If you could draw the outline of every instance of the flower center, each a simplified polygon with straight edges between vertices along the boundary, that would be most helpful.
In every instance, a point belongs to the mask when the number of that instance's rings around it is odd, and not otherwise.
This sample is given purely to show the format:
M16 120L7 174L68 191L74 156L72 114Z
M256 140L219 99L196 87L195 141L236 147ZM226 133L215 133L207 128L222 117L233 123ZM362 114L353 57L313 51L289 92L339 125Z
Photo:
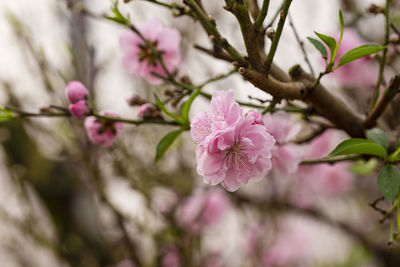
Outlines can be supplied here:
M156 53L153 53L152 49L145 44L139 44L140 51L138 54L139 58L139 62L140 61L146 60L150 66L151 65L156 66L158 58L157 57L162 55L165 52L163 51L158 51L156 50L157 48L158 42L156 41L155 40L152 44L153 48L157 51Z
M239 142L237 142L227 150L226 156L228 165L232 164L232 163L237 167L239 167L242 161L243 157L245 157L245 155L243 153L243 146L241 146Z
M98 130L99 135L100 134L104 134L108 128L109 129L110 129L113 134L116 134L116 130L114 126L114 122L109 120L99 118L98 120L97 118L97 122L101 124L101 125Z

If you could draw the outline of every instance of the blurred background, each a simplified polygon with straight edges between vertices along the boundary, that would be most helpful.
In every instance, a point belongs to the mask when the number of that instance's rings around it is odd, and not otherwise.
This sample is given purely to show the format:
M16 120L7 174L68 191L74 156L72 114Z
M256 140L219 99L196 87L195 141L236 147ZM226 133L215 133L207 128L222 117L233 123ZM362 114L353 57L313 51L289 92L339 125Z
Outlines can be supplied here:
M249 183L234 193L206 186L196 171L195 146L188 133L183 134L158 164L154 164L155 149L159 140L174 127L167 126L127 126L110 149L93 146L88 140L81 120L70 118L28 118L0 123L0 266L52 267L57 266L170 266L400 266L397 247L387 248L389 223L379 224L381 214L367 205L380 197L376 187L375 162L369 162L370 170L362 164L362 170L346 165L346 173L332 173L333 180L347 179L333 192L317 188L305 192L288 178L272 174L264 181ZM107 0L40 0L1 0L0 8L0 104L34 112L50 105L68 106L65 94L66 82L80 80L89 88L91 101L98 110L111 110L126 118L137 119L138 108L127 104L126 99L135 94L151 101L154 92L162 95L170 86L153 86L133 74L127 73L122 66L118 38L126 29L101 17L110 13L111 2ZM291 19L304 45L316 74L324 68L319 55L305 39L315 31L338 36L338 8L343 9L349 32L360 43L382 43L384 32L384 18L366 11L371 4L384 5L384 1L346 1L294 0L291 9ZM231 70L231 64L210 57L194 48L194 44L210 47L209 39L199 25L186 16L174 17L170 10L146 1L134 0L119 6L123 14L129 13L133 23L141 23L155 17L160 18L166 27L177 28L182 34L182 62L178 70L179 76L187 75L195 84ZM369 78L376 80L377 62L371 61L367 70L355 65L356 72L349 80L339 74L326 77L324 84L358 109L365 112L374 85L362 83ZM241 51L245 51L234 16L223 9L224 0L203 0L204 7L216 20L219 30ZM246 102L261 103L254 97L266 100L270 98L245 81L236 73L225 79L206 86L205 91L234 89L238 98ZM292 29L286 25L275 60L286 71L296 63L308 68ZM314 146L333 147L346 136L339 132L328 132L331 144L318 143L298 145L303 149ZM265 24L277 25L274 16L282 1L272 1ZM206 109L207 100L198 98L190 114ZM386 74L389 78L399 66L395 60L397 51L393 51L393 59ZM396 2L393 8L393 22L397 24L398 6ZM293 115L293 122L304 124L299 116ZM390 203L379 203L384 209Z

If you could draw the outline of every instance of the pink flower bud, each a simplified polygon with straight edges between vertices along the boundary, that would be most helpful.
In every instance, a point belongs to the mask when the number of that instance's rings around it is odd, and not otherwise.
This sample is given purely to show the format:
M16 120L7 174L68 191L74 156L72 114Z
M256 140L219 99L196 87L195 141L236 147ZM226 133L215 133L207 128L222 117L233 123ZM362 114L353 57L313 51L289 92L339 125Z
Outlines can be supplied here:
M249 111L245 116L252 117L254 120L253 124L257 124L264 125L264 123L263 119L262 114L252 110L253 111Z
M140 95L135 94L131 96L126 99L126 102L131 106L142 105L146 103L146 101L139 96Z
M115 139L117 135L123 128L123 123L119 122L114 122L106 119L98 118L94 116L89 116L91 117L87 117L84 123L87 134L91 142L95 144L100 146L107 147L111 146ZM116 113L110 112L100 112L100 116L101 115L112 117L117 117Z
M66 88L66 94L68 99L71 103L75 103L81 100L85 100L88 94L88 90L86 88L81 82L77 81L73 81L69 82Z
M146 104L141 105L138 112L138 116L142 119L145 120L158 119L162 119L162 117L160 113L160 110L152 104L148 103L144 103Z
M88 113L89 109L85 100L81 100L69 105L69 109L73 116L77 117L75 118L80 118L84 116L84 115Z

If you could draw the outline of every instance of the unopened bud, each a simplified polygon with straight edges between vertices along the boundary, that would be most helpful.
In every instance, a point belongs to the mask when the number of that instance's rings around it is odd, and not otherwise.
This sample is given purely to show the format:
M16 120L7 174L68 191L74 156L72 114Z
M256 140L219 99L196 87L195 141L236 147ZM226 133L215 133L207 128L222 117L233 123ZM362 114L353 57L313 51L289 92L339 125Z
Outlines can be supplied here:
M375 4L371 4L367 9L368 12L375 15L382 13L384 13L384 8L381 6L379 6Z
M217 44L216 39L217 38L213 35L212 35L209 37L212 44L215 45Z
M398 34L397 33L394 33L390 34L389 38L389 42L391 43L395 43L399 42L400 39Z
M50 107L46 106L40 108L40 113L42 114L46 114L50 113Z
M269 38L272 42L275 36L275 32L276 33L275 29L271 27L270 27L266 30L266 34L268 38Z
M131 96L126 99L126 102L129 104L127 105L133 106L142 105L146 103L146 101L138 95L136 94L135 94Z
M238 70L239 74L243 75L245 72L245 68L244 67L240 67Z
M138 114L139 117L144 120L163 119L163 118L160 111L157 107L152 104L148 103L147 103L140 106Z

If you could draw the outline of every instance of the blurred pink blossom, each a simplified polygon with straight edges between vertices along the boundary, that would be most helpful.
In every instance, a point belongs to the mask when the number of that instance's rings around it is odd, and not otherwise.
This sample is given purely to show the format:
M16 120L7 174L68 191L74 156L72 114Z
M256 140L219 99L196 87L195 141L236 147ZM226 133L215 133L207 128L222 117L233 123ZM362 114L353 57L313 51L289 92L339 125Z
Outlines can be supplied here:
M115 122L93 116L90 116L86 118L84 123L87 134L91 142L95 144L100 146L107 147L111 146L115 139L117 135L123 128L123 123L119 122ZM100 115L112 117L118 117L118 115L113 112L100 112Z
M286 112L282 111L278 111L272 114L268 114L264 116L264 124L267 130L277 141L278 145L273 148L272 153L272 163L273 171L277 176L281 177L285 177L296 172L299 164L302 160L301 155L301 151L297 145L287 143L295 137L299 132L301 128L301 125L292 121L290 117Z
M268 133L263 125L259 124L254 124L254 116L242 116L242 110L235 101L233 91L223 92L214 93L211 102L209 111L202 112L193 119L191 125L191 133L194 140L199 143L196 151L197 169L198 173L204 177L204 182L208 184L215 185L220 183L229 191L234 191L238 189L241 183L246 183L251 179L255 180L264 178L271 168L271 151L275 143L275 139Z
M144 103L146 104L142 104L139 108L138 114L139 118L143 119L144 120L153 119L159 115L161 115L159 111L153 104L149 103Z
M84 115L88 113L89 109L85 100L80 100L76 102L69 105L69 109L72 115L76 117L76 118L80 118L84 116Z
M88 91L84 85L81 82L77 81L71 81L67 84L66 91L65 89L67 97L70 103L75 103L79 101L84 100L86 99L88 95Z
M292 230L286 230L280 233L278 237L272 245L264 252L263 259L263 267L284 266L308 266L303 264L306 262L310 252L308 247L309 239L307 234L299 229L295 230L291 229Z
M181 205L178 208L175 215L177 222L188 229L193 233L198 234L207 227L212 225L216 223L222 216L227 210L229 206L229 201L227 197L223 191L215 188L208 191L206 191L199 189L195 191L192 195L185 199Z
M376 73L372 58L368 56L352 62L340 67L333 72L332 76L337 77L344 86L351 87L358 87L369 88L373 89L373 85L375 84L376 80ZM366 42L362 40L354 29L345 28L344 31L342 41L338 51L335 64L337 64L342 56L347 52L352 49L362 45L366 43Z
M253 223L251 223L246 229L243 240L243 247L247 255L248 256L252 257L256 256L259 251L260 247L260 242L262 238L263 232L262 226L257 222Z
M164 253L161 266L164 267L177 267L181 266L180 263L179 253L177 249L174 247L169 247L164 249Z
M120 46L123 56L123 65L127 71L134 72L152 84L161 84L162 80L154 76L152 72L162 75L166 75L165 71L157 58L153 54L150 48L144 42L139 35L132 31L126 31L120 38ZM144 37L147 41L151 42L160 55L165 65L169 72L173 72L181 60L180 50L179 46L181 37L179 32L174 29L168 29L164 28L160 20L155 18L145 23L135 25L138 30Z
M332 165L326 164L320 164L305 166L301 166L296 174L297 183L298 183L295 196L296 202L300 205L310 205L315 197L319 195L328 195L332 196L347 192L351 187L355 176L348 170L349 164L344 162ZM311 160L320 159L328 155L341 140L337 132L332 130L328 130L323 134L313 140L305 147L304 160Z

